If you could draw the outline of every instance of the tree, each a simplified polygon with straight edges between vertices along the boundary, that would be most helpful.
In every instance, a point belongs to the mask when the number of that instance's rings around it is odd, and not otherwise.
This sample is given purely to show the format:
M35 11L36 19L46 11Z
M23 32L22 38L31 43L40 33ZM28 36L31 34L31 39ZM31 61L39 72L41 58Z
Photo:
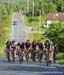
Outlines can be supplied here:
M52 23L50 27L47 31L47 34L46 34L48 38L52 41L57 43L59 48L59 51L62 51L64 48L64 26L62 22L56 24L54 23L53 25Z
M53 13L57 12L57 9L55 4L51 3L49 5L50 10L49 8L49 12L53 12Z

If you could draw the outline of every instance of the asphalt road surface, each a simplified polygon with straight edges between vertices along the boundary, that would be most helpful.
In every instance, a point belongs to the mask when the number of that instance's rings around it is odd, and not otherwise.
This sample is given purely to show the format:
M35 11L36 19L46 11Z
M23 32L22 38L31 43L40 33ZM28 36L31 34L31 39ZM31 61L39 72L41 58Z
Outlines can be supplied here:
M62 71L61 67L57 66L59 65L57 64L52 63L51 65L47 66L46 65L44 60L43 59L42 63L39 63L37 60L36 63L33 63L30 59L28 63L27 64L25 60L23 63L19 64L18 59L17 57L16 60L13 64L12 60L9 64L7 61L6 57L1 57L0 60L0 75L64 75L63 70Z
M23 42L21 41L26 41L27 37L26 29L24 23L24 17L22 13L20 12L16 12L13 14L12 21L12 28L11 39L17 41L21 42L19 41Z

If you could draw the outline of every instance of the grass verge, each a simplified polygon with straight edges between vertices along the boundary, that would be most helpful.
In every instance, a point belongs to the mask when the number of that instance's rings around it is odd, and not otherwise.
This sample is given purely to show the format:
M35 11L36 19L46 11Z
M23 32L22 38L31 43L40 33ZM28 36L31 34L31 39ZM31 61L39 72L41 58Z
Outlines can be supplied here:
M57 62L62 65L64 65L64 53L59 52L57 55Z

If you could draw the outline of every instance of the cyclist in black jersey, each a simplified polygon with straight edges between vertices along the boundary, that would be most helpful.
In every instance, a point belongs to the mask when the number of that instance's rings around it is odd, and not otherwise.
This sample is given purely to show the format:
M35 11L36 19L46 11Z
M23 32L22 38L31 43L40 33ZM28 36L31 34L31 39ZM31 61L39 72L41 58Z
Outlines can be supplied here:
M29 56L31 44L30 45L30 40L27 40L25 44L25 49L26 47L25 52L25 57L28 64L28 62Z
M43 54L43 47L44 49L43 44L40 40L39 45L39 50L38 57L40 64L42 62Z
M32 43L32 52L31 53L32 57L32 61L35 62L36 60L36 44L37 46L36 41L35 39Z

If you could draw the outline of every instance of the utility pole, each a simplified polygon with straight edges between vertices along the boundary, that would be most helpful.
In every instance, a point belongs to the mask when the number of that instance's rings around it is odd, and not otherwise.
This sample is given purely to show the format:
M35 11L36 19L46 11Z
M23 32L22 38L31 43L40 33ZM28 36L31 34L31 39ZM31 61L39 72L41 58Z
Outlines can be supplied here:
M39 10L39 33L41 33L41 10Z
M32 17L34 17L34 7L35 3L34 5L34 0L33 1L33 6Z
M30 1L28 0L27 1L27 13L29 13L29 5Z

